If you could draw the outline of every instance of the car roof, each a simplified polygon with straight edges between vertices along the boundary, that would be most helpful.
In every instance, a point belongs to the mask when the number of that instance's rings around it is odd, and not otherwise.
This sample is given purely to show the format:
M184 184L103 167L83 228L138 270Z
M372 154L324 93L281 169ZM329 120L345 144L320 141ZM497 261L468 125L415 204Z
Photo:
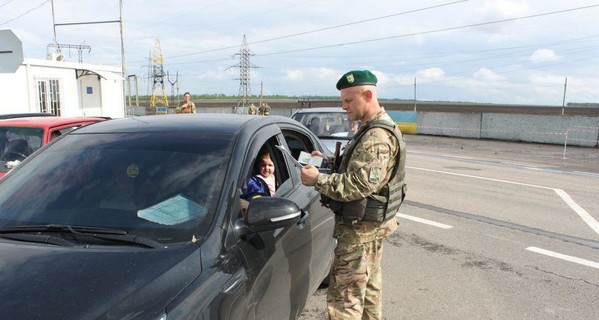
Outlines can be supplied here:
M293 114L308 113L333 113L337 112L344 113L346 112L340 107L320 107L318 108L314 108L302 109L298 110Z
M147 132L186 132L206 134L206 133L217 134L235 134L243 128L247 130L255 130L261 126L271 123L286 123L298 126L297 122L289 118L281 116L257 116L230 114L202 114L180 114L158 115L122 118L98 123L92 126L88 126L78 129L74 134L105 133L124 133Z
M103 117L21 117L23 118L4 119L0 121L0 126L26 127L49 128L64 125L81 123L82 122L94 122L103 121L111 118Z

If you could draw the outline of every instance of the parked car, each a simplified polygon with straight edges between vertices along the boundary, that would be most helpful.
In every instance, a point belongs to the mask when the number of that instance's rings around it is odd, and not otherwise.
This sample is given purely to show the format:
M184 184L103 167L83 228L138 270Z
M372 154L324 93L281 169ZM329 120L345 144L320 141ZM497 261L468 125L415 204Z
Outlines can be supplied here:
M44 145L48 144L52 139L79 127L89 124L110 119L105 117L56 117L51 114L41 113L33 114L16 114L2 115L0 122L0 178L31 154Z
M288 155L317 150L330 155L314 134L291 119L279 116L259 117L239 115L200 114L151 116L110 120L81 128L50 144L26 160L0 181L0 256L3 262L0 277L0 308L5 319L296 319L330 269L335 243L333 236L334 214L321 205L319 193L301 183L300 172ZM268 151L275 165L276 196L254 198L246 208L240 199L261 149Z
M341 142L341 149L347 144L355 132L351 130L353 125L357 125L356 129L360 126L360 121L352 121L348 119L345 111L339 107L325 107L321 108L317 108L301 109L296 112L290 117L304 125L319 137L331 152L335 152L337 142Z

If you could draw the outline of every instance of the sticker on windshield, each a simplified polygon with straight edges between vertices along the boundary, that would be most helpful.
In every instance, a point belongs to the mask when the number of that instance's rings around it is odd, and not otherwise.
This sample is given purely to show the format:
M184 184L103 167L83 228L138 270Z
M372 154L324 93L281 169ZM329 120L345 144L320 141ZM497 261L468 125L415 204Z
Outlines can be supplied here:
M127 168L127 175L132 178L134 178L138 176L139 174L139 168L136 164L132 163Z
M153 206L140 210L136 213L138 217L149 221L164 225L174 225L192 220L193 219L206 213L206 208L186 198L181 195L177 195Z

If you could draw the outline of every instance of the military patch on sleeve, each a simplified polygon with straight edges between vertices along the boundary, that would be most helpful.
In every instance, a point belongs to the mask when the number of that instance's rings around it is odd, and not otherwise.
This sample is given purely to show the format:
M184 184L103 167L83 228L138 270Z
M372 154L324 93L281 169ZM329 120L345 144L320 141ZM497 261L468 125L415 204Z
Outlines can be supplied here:
M372 183L378 183L381 179L381 168L379 167L372 167L371 169L370 167L369 178L369 182Z

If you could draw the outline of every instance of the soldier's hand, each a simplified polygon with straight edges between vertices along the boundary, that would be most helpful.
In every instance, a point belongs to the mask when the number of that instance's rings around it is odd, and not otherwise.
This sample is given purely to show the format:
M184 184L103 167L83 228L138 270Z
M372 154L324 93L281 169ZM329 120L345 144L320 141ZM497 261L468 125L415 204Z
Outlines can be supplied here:
M317 182L317 180L319 173L318 169L314 166L310 165L306 165L308 166L304 166L301 170L301 179L303 184L307 186L314 186Z

